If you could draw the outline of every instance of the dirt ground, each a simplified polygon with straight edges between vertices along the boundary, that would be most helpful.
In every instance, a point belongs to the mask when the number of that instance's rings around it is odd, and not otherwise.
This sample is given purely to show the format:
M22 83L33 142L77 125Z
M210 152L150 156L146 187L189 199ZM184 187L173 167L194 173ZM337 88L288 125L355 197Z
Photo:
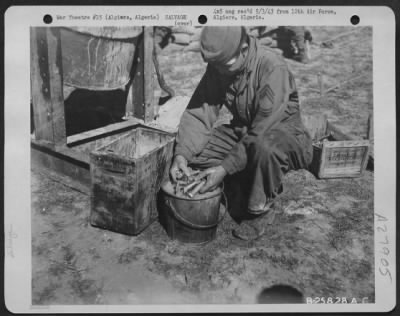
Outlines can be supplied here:
M374 284L373 213L374 198L373 172L367 170L360 178L319 180L306 170L291 172L284 179L285 190L275 203L279 214L276 222L260 240L247 242L235 239L230 231L237 225L228 214L218 228L216 240L203 246L183 244L170 240L159 223L155 222L139 236L132 237L92 227L89 222L90 196L81 189L61 184L59 176L32 165L31 179L32 197L32 304L158 304L235 303L248 304L257 303L257 297L263 289L275 284L288 284L298 289L307 297L336 297L361 300L367 296L369 303L375 300ZM341 33L353 30L349 27L313 27L312 62L306 65L288 61L290 67L295 75L300 94L303 114L327 113L329 119L343 130L365 137L368 114L372 112L372 29L364 28L335 40L332 48L321 48L320 43ZM169 45L161 52L160 61L166 80L175 90L178 96L190 97L206 66L197 53L183 52L179 45ZM319 97L317 75L320 71L322 75L325 89L342 84L322 98ZM351 78L357 79L346 83Z

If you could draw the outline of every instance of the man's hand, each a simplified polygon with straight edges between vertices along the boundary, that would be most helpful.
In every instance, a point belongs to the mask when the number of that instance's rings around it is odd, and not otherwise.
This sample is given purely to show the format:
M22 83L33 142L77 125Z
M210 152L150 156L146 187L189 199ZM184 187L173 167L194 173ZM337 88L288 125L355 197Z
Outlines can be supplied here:
M211 191L217 188L223 180L227 173L225 169L221 166L219 166L215 167L209 168L201 172L198 176L199 178L202 177L206 177L207 180L205 185L204 185L200 191L200 193L204 193L210 191Z
M174 183L175 182L177 181L177 173L180 172L181 172L188 177L190 176L190 172L187 165L188 164L186 158L185 158L181 155L176 155L174 158L173 162L170 169L170 175Z

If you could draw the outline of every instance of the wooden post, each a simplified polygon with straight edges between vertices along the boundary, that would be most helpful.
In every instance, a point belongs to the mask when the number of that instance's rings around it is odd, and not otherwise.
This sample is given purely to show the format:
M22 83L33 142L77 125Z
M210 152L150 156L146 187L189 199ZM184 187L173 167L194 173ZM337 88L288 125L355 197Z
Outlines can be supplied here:
M144 30L136 48L138 51L136 60L134 61L135 65L136 63L131 86L129 92L127 107L127 116L129 117L133 115L135 117L144 120L144 81L143 77L144 69Z
M143 32L142 37L137 46L138 51L137 55L136 66L133 75L132 83L129 90L126 111L126 118L133 116L142 120L145 122L151 122L154 118L154 91L153 68L152 53L153 55L153 27L143 27Z
M155 115L154 110L154 87L153 64L153 52L154 46L153 27L145 27L144 30L144 89L145 111L145 116L144 118L145 122L151 122L154 118Z
M31 28L31 91L35 129L35 136L36 140L42 140L54 146L62 146L67 144L65 125L64 100L63 93L62 66L62 62L60 32L58 28L40 27Z

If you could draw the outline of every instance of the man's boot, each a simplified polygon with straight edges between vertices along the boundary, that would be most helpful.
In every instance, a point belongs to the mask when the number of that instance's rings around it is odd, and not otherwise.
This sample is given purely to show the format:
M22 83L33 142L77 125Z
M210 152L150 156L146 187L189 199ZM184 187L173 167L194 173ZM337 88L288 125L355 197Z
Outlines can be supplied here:
M243 219L237 228L232 231L233 236L239 239L246 240L255 240L259 238L264 234L266 229L268 225L272 225L274 223L276 212L273 201L271 201L266 204L264 208L260 213L261 214L248 213L247 217Z

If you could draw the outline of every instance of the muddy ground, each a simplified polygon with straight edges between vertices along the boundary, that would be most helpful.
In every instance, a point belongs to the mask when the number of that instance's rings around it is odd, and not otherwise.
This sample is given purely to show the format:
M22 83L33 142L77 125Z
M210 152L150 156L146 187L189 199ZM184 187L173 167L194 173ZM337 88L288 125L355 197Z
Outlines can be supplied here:
M89 222L90 206L89 196L77 186L73 187L64 185L58 176L32 165L31 181L32 193L32 304L125 304L256 303L258 294L266 287L276 284L289 284L303 292L305 297L345 297L349 300L356 298L359 302L367 296L369 302L374 302L373 197L373 172L367 170L360 178L319 180L306 170L291 172L284 179L284 192L275 203L278 211L277 223L258 241L248 242L235 239L230 232L237 225L228 214L218 228L216 240L203 246L186 245L170 240L161 225L157 221L137 237L132 237L92 227ZM327 113L329 119L343 130L365 137L367 116L372 110L372 30L365 28L335 40L332 48L321 48L320 43L336 35L354 29L343 27L313 27L314 43L312 47L313 61L306 65L288 61L295 76L301 97L303 114ZM167 80L179 96L190 96L204 71L204 64L198 54L184 51L177 45L168 45L159 57ZM322 72L326 89L344 82L320 99L318 91L317 72ZM344 83L347 79L356 77L354 81Z

